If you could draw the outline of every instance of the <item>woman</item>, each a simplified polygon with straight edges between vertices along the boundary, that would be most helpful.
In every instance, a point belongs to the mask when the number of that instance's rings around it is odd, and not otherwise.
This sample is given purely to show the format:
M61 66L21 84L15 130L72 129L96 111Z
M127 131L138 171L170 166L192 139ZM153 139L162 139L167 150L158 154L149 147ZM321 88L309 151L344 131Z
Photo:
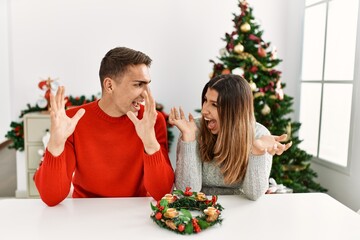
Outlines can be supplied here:
M177 146L176 177L175 184L177 188L183 190L188 186L195 191L201 191L208 195L242 194L252 200L256 200L268 190L268 183L272 162L272 156L276 154L280 155L291 146L291 142L286 145L279 143L287 138L286 134L279 136L272 136L266 128L255 121L253 105L253 95L248 82L238 75L229 74L217 76L209 81L205 86L202 93L202 115L201 119L194 119L190 113L187 120L182 109L172 108L169 118L170 123L176 126L181 132Z

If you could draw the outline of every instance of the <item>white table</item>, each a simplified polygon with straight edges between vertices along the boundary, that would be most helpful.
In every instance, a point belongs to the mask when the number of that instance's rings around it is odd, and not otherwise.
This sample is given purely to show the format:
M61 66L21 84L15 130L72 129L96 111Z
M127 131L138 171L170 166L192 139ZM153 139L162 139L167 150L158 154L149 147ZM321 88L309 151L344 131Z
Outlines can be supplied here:
M344 240L353 239L360 240L360 215L340 203L326 194L320 193L308 193L306 194L279 194L265 195L257 201L250 201L241 196L219 196L219 203L226 209L221 213L224 219L222 226L218 224L197 234L183 236L157 226L150 217L151 212L150 203L152 198L125 198L67 199L55 207L48 207L39 199L8 199L0 200L0 240L18 239L31 240L82 239L110 240L131 239L214 239L218 240L231 239L247 240L256 239L297 239L302 240L339 239Z

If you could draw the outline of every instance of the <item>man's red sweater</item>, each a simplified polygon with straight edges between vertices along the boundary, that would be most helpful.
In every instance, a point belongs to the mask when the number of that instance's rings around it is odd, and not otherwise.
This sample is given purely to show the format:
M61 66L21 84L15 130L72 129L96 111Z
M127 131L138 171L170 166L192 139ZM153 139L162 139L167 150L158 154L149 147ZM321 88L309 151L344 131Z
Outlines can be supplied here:
M79 121L74 132L68 139L62 154L55 158L47 149L43 160L35 174L34 179L42 200L49 206L55 206L68 196L72 181L74 188L72 196L76 198L95 197L132 197L151 196L157 200L172 190L174 179L174 173L170 163L168 152L166 123L162 114L158 113L155 128L156 137L161 147L159 151L151 155L145 153L143 144L136 132L134 125L126 115L119 117L111 117L102 111L98 105L98 100L82 106L86 111L84 116ZM72 117L80 107L67 110L67 115ZM137 118L142 119L144 109L142 105Z

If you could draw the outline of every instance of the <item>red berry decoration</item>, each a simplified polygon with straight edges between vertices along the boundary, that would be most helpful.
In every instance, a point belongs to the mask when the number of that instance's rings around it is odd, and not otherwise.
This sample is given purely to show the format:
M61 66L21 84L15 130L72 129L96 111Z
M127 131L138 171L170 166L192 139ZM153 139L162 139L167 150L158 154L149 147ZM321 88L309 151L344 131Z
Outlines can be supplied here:
M185 196L190 196L194 193L190 191L191 188L190 187L186 187L186 189L184 193Z
M155 215L155 217L158 221L159 220L162 218L162 213L161 212L157 212Z
M179 232L183 232L185 228L185 225L183 224L179 224L178 226L178 230Z

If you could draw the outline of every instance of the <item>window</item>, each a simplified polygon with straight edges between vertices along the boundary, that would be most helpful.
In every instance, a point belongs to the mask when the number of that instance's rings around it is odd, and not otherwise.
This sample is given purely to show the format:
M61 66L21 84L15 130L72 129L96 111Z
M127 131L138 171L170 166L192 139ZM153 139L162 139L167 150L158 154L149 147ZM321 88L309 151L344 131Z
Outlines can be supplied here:
M299 132L299 138L305 140L300 144L301 148L314 156L314 161L341 171L348 171L348 163L349 142L351 130L352 107L355 71L355 59L359 0L306 0L304 23L303 54L302 61L300 105L300 121L302 125Z

